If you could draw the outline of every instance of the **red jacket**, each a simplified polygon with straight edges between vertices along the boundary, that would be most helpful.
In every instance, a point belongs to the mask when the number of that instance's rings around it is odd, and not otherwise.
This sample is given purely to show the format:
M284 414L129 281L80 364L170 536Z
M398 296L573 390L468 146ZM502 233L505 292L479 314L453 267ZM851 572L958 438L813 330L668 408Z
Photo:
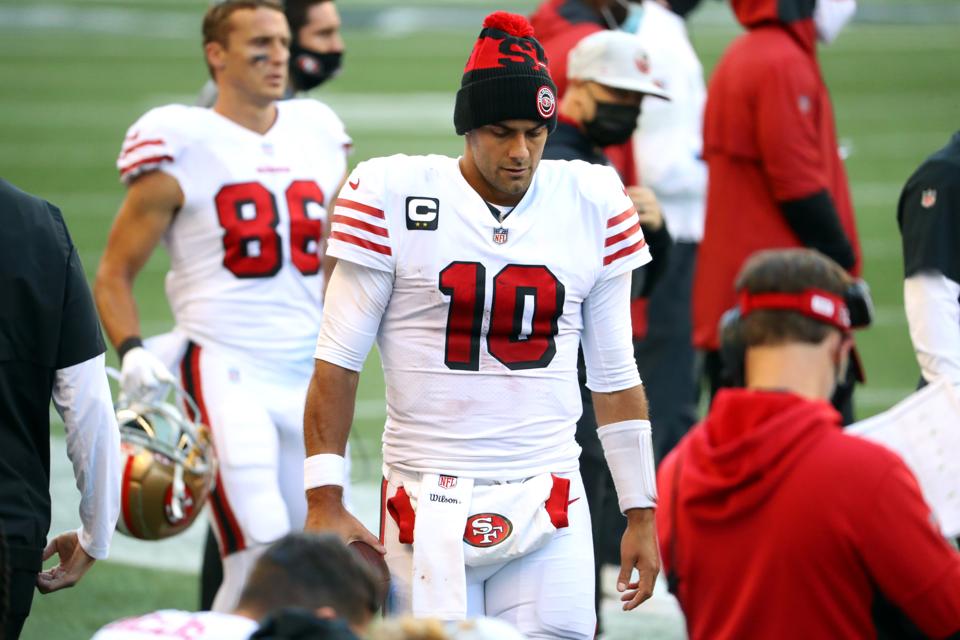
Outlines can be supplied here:
M543 47L547 56L551 76L557 88L557 100L561 99L567 87L567 61L570 50L582 39L591 34L608 28L601 15L583 0L545 0L530 17L537 38ZM638 184L637 166L633 153L633 144L629 141L625 144L605 148L604 153L618 172L625 185L629 186Z
M691 639L844 639L877 637L872 608L882 595L930 637L943 637L960 630L960 555L942 539L912 475L898 456L881 446L841 432L839 415L827 402L812 401L784 392L730 389L719 392L709 415L665 459L658 472L659 505L656 516L665 573L675 572L679 581L677 591Z
M704 154L709 170L704 237L699 250L693 293L694 344L701 349L718 349L718 320L735 303L733 282L746 259L757 250L802 246L782 215L778 202L809 197L827 188L857 258L854 275L860 273L860 251L846 175L838 151L832 108L816 57L815 28L810 15L786 23L776 13L790 6L814 5L797 0L731 0L738 19L749 31L731 44L716 67L709 84L704 123Z

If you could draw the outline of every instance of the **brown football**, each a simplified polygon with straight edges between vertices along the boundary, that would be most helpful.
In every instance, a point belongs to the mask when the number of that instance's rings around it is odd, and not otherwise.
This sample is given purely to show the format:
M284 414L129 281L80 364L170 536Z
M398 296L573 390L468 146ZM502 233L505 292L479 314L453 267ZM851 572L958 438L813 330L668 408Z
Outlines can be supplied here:
M357 540L352 542L348 545L351 550L364 560L367 565L371 567L375 575L379 578L381 590L381 606L385 601L389 592L390 580L389 570L383 556L378 551L368 544L362 541Z

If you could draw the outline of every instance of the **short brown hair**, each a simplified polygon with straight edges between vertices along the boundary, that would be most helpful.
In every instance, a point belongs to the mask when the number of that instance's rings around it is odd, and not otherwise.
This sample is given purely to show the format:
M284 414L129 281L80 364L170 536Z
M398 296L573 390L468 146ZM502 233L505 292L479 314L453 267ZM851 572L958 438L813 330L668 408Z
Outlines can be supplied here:
M205 15L202 24L203 47L212 42L217 42L226 48L229 34L232 29L230 18L237 10L264 8L272 9L283 13L283 4L278 0L227 0L210 6ZM214 73L208 62L208 69L213 79Z
M843 295L852 282L851 278L836 262L816 251L809 249L763 250L750 257L741 270L736 282L736 290L752 293L800 293L811 288L820 289L839 296ZM791 342L819 344L835 328L796 312L784 310L759 310L752 312L741 321L741 335L747 347L758 346L769 346Z
M354 625L365 625L378 609L383 596L381 583L376 578L371 567L358 555L351 551L336 535L301 532L288 534L268 547L257 561L241 593L239 607L261 617L283 608L294 607L312 611L324 607L333 607L337 616Z

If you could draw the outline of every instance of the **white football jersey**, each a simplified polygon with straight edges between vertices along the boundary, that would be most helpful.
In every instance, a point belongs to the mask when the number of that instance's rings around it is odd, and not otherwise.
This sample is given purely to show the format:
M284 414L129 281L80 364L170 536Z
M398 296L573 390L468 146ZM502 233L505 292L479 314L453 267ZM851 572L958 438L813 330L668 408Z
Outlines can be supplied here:
M258 627L256 621L245 617L214 612L190 612L178 610L162 610L140 616L119 620L104 627L93 636L93 640L161 640L165 638L173 639L208 640L246 640Z
M346 149L351 143L340 120L329 107L313 99L278 101L278 116L272 128L262 136L209 109L177 105L162 106L146 113L130 128L117 163L123 181L127 184L146 171L160 170L176 178L184 195L184 204L163 238L171 260L165 289L178 326L189 338L202 345L215 345L255 355L258 361L311 366L309 361L322 313L321 241L327 221L327 208L346 171Z
M542 161L524 198L501 223L460 173L457 158L400 155L366 161L354 170L335 204L328 253L336 258L394 274L393 291L381 322L377 339L387 386L387 419L384 437L384 462L411 469L492 478L524 477L545 471L575 471L579 452L573 436L581 408L577 376L577 353L584 321L580 306L599 282L628 272L651 260L637 215L614 170L578 161Z

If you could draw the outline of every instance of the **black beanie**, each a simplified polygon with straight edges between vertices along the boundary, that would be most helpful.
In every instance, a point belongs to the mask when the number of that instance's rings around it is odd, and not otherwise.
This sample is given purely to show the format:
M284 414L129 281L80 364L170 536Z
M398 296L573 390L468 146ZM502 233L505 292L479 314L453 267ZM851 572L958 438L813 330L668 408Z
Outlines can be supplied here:
M535 38L533 28L524 16L498 11L487 16L475 45L467 62L459 91L456 96L454 123L458 135L488 124L515 119L522 119L544 122L552 133L556 125L556 87L550 76L543 47Z

